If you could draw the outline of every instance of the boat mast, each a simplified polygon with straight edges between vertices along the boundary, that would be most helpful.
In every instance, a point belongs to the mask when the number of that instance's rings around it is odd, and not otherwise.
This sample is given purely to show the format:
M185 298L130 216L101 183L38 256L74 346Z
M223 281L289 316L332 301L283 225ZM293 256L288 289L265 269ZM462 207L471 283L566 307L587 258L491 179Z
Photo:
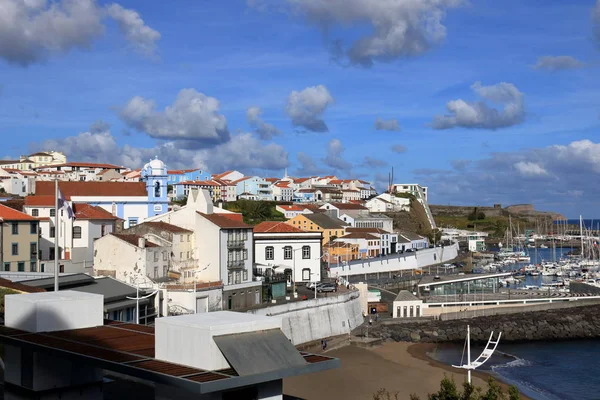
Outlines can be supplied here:
M583 226L582 217L580 214L580 237L581 253L581 257L583 261L584 255L584 245L583 230Z

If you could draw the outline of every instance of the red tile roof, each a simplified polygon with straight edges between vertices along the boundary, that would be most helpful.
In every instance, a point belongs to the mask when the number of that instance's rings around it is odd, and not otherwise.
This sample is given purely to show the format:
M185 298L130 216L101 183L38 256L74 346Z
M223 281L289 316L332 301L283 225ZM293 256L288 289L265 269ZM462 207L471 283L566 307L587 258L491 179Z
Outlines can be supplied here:
M38 195L36 196L29 196L25 197L25 201L24 205L27 206L50 207L54 207L55 203L55 195Z
M310 179L311 178L298 178L294 180L294 183L302 183Z
M37 219L27 214L18 211L12 208L0 204L0 219L7 221L36 221Z
M285 188L289 188L289 183L285 183L279 182L281 183L276 183L275 185L276 187Z
M208 214L197 212L200 215L215 225L221 228L230 229L250 229L253 227L246 224L241 221L238 221L231 218L226 217L220 214Z
M221 179L229 174L230 174L235 171L226 171L222 173L213 175L213 178L216 178Z
M72 196L95 197L112 197L117 196L130 197L134 196L147 197L146 184L143 182L94 182L72 181L59 182L59 189L64 196L68 199ZM55 195L54 186L54 182L48 181L36 182L36 195Z
M170 175L181 175L189 172L193 172L199 170L197 169L185 169L183 170L169 170L166 172Z
M303 230L288 224L286 222L274 221L266 221L261 223L260 223L254 227L254 232L257 233L307 233Z
M276 178L265 178L264 177L265 181L273 183L277 182L280 179Z
M307 208L306 206L292 205L279 205L277 206L287 211L302 211Z
M86 167L92 168L115 169L124 169L124 167L116 165L110 164L97 163L75 162L67 162L69 163L50 165L46 165L35 168L38 169L48 168L61 167Z
M343 183L343 181L338 179L334 179L336 180L332 180L328 183L331 184L338 185Z
M380 238L369 233L365 232L352 232L341 237L340 239L361 239L376 240L380 239Z
M253 178L252 176L246 176L244 177L239 179L232 182L234 184L236 184L243 181Z
M200 186L220 186L220 185L214 182L210 181L185 181L174 184L175 185L181 185Z
M90 205L86 203L74 203L73 206L73 210L75 214L75 219L86 220L115 220L120 219L104 209L100 207Z
M138 226L143 225L147 225L160 230L173 233L192 233L193 231L174 225L165 222L159 221L153 221L155 222L149 221L151 222L143 222L143 223L138 225Z
M139 235L131 234L113 233L108 234L116 237L120 239L137 247L138 247L139 243L139 239L144 237ZM147 247L159 247L159 245L149 241L146 238L145 245Z

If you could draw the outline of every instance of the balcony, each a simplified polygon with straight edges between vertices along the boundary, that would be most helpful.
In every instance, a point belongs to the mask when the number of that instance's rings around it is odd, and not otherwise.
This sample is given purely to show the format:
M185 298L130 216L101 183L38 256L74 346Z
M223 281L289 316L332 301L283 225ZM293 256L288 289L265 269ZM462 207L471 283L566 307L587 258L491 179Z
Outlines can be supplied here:
M227 268L230 269L241 269L245 267L245 261L243 260L231 260L227 262Z
M228 239L227 244L228 249L240 249L245 247L245 240L241 239Z

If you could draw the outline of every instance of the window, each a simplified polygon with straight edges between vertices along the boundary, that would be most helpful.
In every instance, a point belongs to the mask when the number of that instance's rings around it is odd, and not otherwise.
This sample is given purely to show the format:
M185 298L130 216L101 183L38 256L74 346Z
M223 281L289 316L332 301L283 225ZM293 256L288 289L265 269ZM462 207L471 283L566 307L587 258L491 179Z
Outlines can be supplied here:
M37 209L32 209L32 213L31 215L35 217L38 217L39 215L39 210Z
M159 254L158 252L154 252L154 262L158 262L159 260Z
M31 261L30 266L30 271L33 272L37 272L37 263L35 261Z
M19 233L18 224L19 223L12 223L12 233L13 235L17 235Z
M310 259L311 255L311 251L310 246L303 246L302 249L302 258L305 259Z
M268 260L274 260L274 247L272 246L267 246L265 249L265 259Z
M288 260L292 259L292 247L290 246L285 246L284 249L284 259Z
M244 260L248 260L248 253L247 249L243 249L242 252L242 259Z
M182 233L180 236L180 242L183 242L184 240L184 236Z
M246 281L248 280L248 272L247 270L243 270L243 280Z
M163 276L167 276L168 274L168 266L164 265L166 266L163 266Z
M165 251L162 252L163 257L163 261L167 261L167 252Z
M130 218L129 221L129 227L131 227L136 226L138 222L137 218Z
M309 281L310 279L310 273L311 275L310 269L306 268L305 267L302 271L302 280L305 281Z
M30 243L30 251L31 259L36 259L38 255L37 252L37 243Z
M156 265L154 268L154 278L158 278L158 268Z
M25 263L23 262L18 262L18 271L20 272L24 272L25 270Z
M50 227L50 237L53 238L55 237L56 229L55 227Z
M187 242L190 242L191 239L191 235L189 233L187 236Z
M53 207L51 210L50 208L50 217L55 217L56 215L56 211Z
M73 239L81 239L82 235L82 231L81 227L77 226L74 226L73 229Z
M4 271L10 271L10 264L11 266L10 262L5 262L4 265Z
M160 182L157 181L154 185L154 196L157 197L161 197L161 186Z
M14 256L18 255L19 251L19 248L18 243L13 243L12 246L12 255Z
M186 253L186 259L189 259L190 257L190 253L188 250Z
M183 252L180 252L180 259L183 259Z
M105 236L106 234L106 226L107 225L103 224L101 226L101 236Z

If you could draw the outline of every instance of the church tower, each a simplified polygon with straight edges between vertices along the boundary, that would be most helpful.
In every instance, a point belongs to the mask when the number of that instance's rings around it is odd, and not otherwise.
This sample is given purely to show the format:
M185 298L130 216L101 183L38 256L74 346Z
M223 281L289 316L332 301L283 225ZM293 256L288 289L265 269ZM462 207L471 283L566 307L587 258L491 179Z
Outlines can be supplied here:
M156 157L155 159L144 165L141 171L141 179L146 185L146 189L148 196L148 217L150 217L168 212L168 187L167 189L168 176L167 169L164 163Z

